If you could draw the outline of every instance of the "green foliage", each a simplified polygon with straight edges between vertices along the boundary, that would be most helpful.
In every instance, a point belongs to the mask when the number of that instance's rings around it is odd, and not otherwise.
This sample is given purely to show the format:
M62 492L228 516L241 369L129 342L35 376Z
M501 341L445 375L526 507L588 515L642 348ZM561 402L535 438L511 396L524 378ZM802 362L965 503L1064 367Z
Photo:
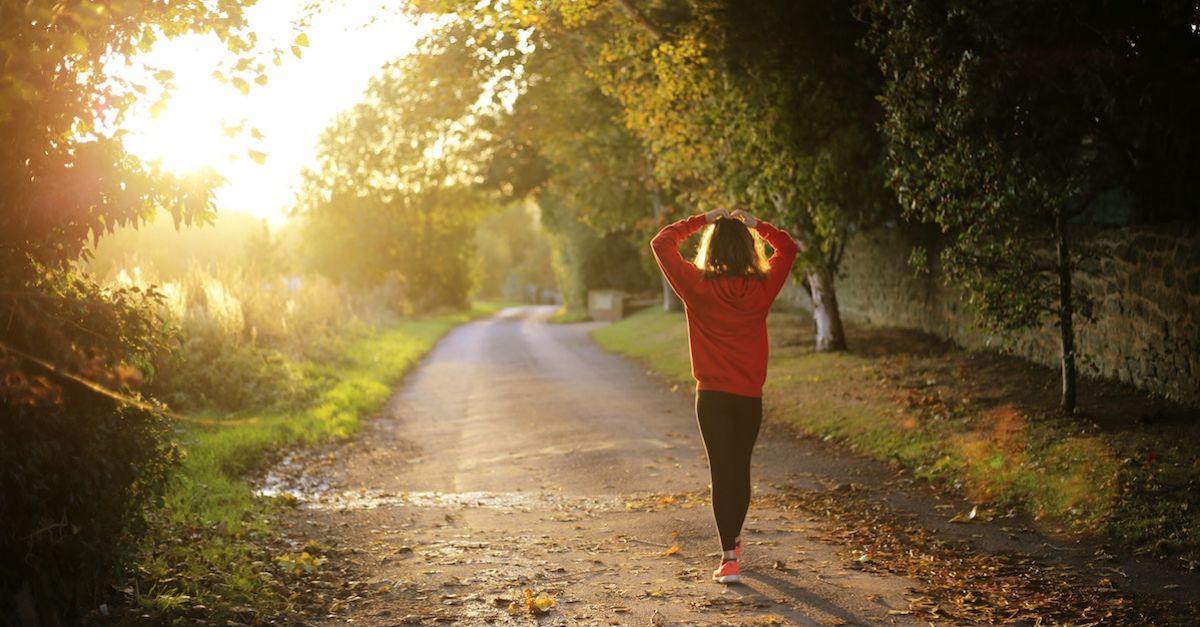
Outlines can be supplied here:
M160 498L168 472L178 459L167 420L143 410L123 408L111 401L71 387L62 390L61 401L49 407L5 402L0 405L0 516L5 522L0 528L0 587L10 591L25 582L43 608L69 621L82 610L92 606L107 582L114 581L133 546L133 540L144 527L144 512Z
M528 301L531 296L536 300L538 295L528 294L526 290L554 290L555 282L551 261L551 244L541 226L540 213L535 205L524 203L513 203L498 213L484 217L477 229L475 239L475 260L478 279L477 296L488 298L499 298L514 302Z
M654 285L642 261L644 239L635 232L632 237L629 231L617 231L601 235L580 221L573 207L564 206L555 193L547 192L541 195L539 204L553 247L553 266L564 307L573 311L586 309L588 289L612 288L635 293L652 289Z
M1199 105L1194 4L1168 1L1141 4L1020 1L999 4L929 1L902 3L874 1L865 4L874 28L867 40L887 78L882 98L887 114L882 128L887 141L891 183L908 217L937 224L948 236L939 258L947 280L962 287L983 325L1002 332L1034 328L1053 318L1062 336L1063 410L1073 412L1075 390L1074 318L1089 318L1089 299L1072 280L1075 266L1090 251L1079 250L1070 233L1072 223L1085 219L1100 198L1133 196L1139 204L1162 204L1161 215L1194 215L1196 190L1181 190L1180 182L1196 175L1196 164L1178 155L1200 146L1200 130L1174 112Z
M589 40L561 29L523 29L521 19L506 24L512 14L481 9L474 15L463 14L443 31L435 31L428 38L439 43L425 47L426 54L450 58L505 59L505 64L479 64L467 78L495 84L501 105L478 108L462 122L477 127L483 150L460 155L485 175L481 184L502 199L533 197L542 211L542 223L552 238L558 287L572 308L580 308L585 290L615 283L645 286L644 269L626 278L628 267L613 273L611 269L629 259L650 258L642 243L656 226L654 188L641 144L614 119L620 110L616 102L602 93L588 73ZM503 36L460 36L462 29L479 29L496 22L503 23ZM626 239L638 242L631 248L625 245ZM528 12L528 20L541 19ZM519 64L520 72L510 70Z
M127 108L148 86L107 75L104 65L147 50L158 39L188 32L212 30L220 35L233 54L247 54L252 48L250 34L244 31L243 0L219 0L211 3L169 4L121 0L116 2L64 4L47 0L0 6L0 47L6 63L0 87L0 134L7 138L0 150L0 171L6 191L0 216L4 265L26 265L28 257L57 268L76 260L89 236L96 238L118 226L139 223L159 208L169 211L178 222L206 221L210 216L211 174L184 180L146 166L123 151L117 130ZM171 86L169 73L159 73L153 78L155 87Z
M418 311L464 306L471 287L470 261L472 234L483 204L475 188L482 178L475 160L468 157L480 149L479 129L470 123L477 108L486 106L483 79L475 73L485 64L473 48L446 47L458 37L472 41L481 36L470 24L457 24L443 34L447 39L425 39L416 54L388 64L370 84L363 102L339 116L320 141L318 165L306 173L298 212L306 218L305 239L311 266L332 277L361 285L377 285L388 281L400 284L409 303ZM490 59L504 67L505 58Z
M875 37L889 80L883 99L889 115L884 130L890 141L891 182L908 216L940 225L951 237L940 255L947 279L965 288L984 325L1004 331L1038 326L1058 305L1058 274L1050 254L1056 241L1055 218L1079 215L1094 196L1102 175L1086 115L1090 79L1099 78L1095 64L1051 63L1030 52L1052 46L1079 47L1081 33L1062 39L1073 16L1051 3L1011 3L991 9L918 3L904 7L880 4Z
M524 85L509 120L523 150L512 153L542 157L525 161L541 168L558 204L572 208L585 223L608 231L617 224L646 236L668 217L677 217L703 206L741 206L783 224L806 242L800 266L826 297L813 299L819 308L829 308L833 326L838 327L833 285L848 229L875 222L893 204L883 182L877 125L882 113L875 99L880 80L872 58L856 45L866 28L845 3L820 0L757 0L753 2L633 2L583 3L546 0L512 5L481 5L465 2L417 3L423 10L455 12L459 19L489 24L512 37L498 38L523 54Z
M610 33L600 52L597 79L605 92L622 103L622 119L652 155L653 170L663 185L679 191L690 204L704 206L739 205L787 226L807 244L801 261L809 270L835 274L848 224L870 222L888 203L878 166L880 151L874 127L880 112L873 98L878 81L869 61L855 45L862 28L842 2L776 2L766 0L746 3L675 3L671 10L651 11L643 17L658 26L657 30L620 12L608 18Z
M249 55L252 36L245 31L241 0L217 0L201 3L77 2L35 1L0 3L0 137L0 317L7 322L0 334L0 395L3 399L0 512L5 522L0 540L0 587L6 591L28 581L47 622L75 623L80 609L90 605L123 558L129 531L139 525L141 508L152 500L172 459L162 419L141 410L121 409L95 390L100 386L130 394L166 335L154 315L158 295L152 291L101 288L76 270L75 264L87 245L119 226L140 224L162 208L180 223L205 223L211 216L211 192L216 180L211 173L182 178L151 168L124 152L118 131L125 111L147 87L170 88L170 73L157 73L150 86L112 77L104 67L147 49L156 39L196 31L214 31L235 55Z
M135 293L153 291L157 296L152 314L171 331L170 350L156 345L148 361L153 373L146 390L178 411L243 411L288 407L311 398L318 373L301 370L304 360L318 361L331 358L337 337L360 326L378 324L394 319L394 296L386 290L354 290L316 275L281 275L232 252L229 257L210 265L193 264L183 275L167 280L151 266L120 270L114 279L117 288Z
M92 390L93 385L132 394L166 333L153 314L161 299L158 293L131 288L105 289L79 275L47 271L43 279L31 281L0 296L0 304L10 320L0 341L0 369L4 374L0 398L0 516L5 522L0 531L0 589L12 590L26 582L41 607L69 622L117 572L129 548L129 536L141 526L143 509L155 501L174 457L168 423L155 413L122 406Z
M1066 223L1085 215L1099 197L1130 188L1163 190L1163 175L1186 181L1194 162L1149 168L1135 161L1158 159L1200 142L1200 134L1168 113L1185 102L1200 102L1195 66L1170 78L1157 73L1156 66L1183 67L1168 58L1195 60L1181 49L1194 21L1194 10L1173 2L1149 3L1139 8L1119 3L1029 2L989 5L967 2L867 3L875 27L869 39L888 80L882 98L888 114L883 129L888 142L891 183L909 217L938 224L950 236L941 257L947 278L966 289L984 325L1000 330L1027 329L1073 305L1059 298L1060 267L1052 256ZM1169 215L1183 200L1175 182L1166 186L1176 197L1168 204L1154 194L1142 195ZM1176 125L1171 141L1163 141L1164 123ZM1144 75L1130 74L1129 67L1144 68ZM1064 261L1067 273L1076 255Z

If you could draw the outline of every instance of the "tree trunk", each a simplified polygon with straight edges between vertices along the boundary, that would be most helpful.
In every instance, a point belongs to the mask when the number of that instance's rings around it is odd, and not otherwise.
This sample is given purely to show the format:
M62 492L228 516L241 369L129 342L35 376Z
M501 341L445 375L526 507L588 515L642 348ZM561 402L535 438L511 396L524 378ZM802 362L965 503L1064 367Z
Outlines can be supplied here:
M663 309L667 312L683 312L683 307L682 302L669 284L669 283L664 275L661 279L663 298Z
M815 351L820 352L842 351L846 349L845 335L836 296L832 273L818 271L808 275L809 290L813 306L813 315L816 326Z
M669 312L683 312L683 307L682 302L672 288L664 275L660 276L664 311ZM665 207L658 186L651 182L650 185L654 218L659 219L665 212ZM647 175L647 180L652 180Z
M1074 304L1072 294L1072 283L1070 255L1066 221L1060 211L1055 217L1055 233L1057 244L1057 268L1059 279L1059 329L1060 327L1062 393L1060 406L1065 414L1073 414L1076 408L1076 392L1077 372L1073 323Z

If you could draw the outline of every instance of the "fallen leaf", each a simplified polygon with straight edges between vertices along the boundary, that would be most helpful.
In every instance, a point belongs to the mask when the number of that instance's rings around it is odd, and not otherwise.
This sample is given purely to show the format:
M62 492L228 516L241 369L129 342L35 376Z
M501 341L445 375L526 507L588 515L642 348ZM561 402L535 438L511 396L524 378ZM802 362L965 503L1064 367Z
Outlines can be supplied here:
M664 557L677 554L681 550L677 543L670 546L670 547L659 554L660 557Z
M992 520L991 516L980 512L977 506L973 506L969 513L958 513L947 522L953 523L986 523Z
M544 592L535 594L530 588L524 588L520 594L516 596L520 599L510 602L506 610L508 614L515 616L524 613L534 616L538 616L547 613L556 605L556 601L554 597Z

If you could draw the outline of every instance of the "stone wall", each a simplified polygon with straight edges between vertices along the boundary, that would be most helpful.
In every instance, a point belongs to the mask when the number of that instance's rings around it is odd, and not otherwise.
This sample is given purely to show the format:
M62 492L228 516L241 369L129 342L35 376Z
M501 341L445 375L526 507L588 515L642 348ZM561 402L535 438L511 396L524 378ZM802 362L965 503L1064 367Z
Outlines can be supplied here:
M1094 297L1095 321L1077 323L1077 340L1083 374L1122 381L1151 392L1193 404L1200 404L1200 224L1190 223L1114 228L1088 227L1080 241L1100 255L1081 265L1075 276L1076 284ZM1048 365L1057 366L1059 357L1058 335L1053 326L1005 339L973 327L973 313L956 291L940 285L936 262L927 276L915 276L907 261L913 246L920 244L932 252L938 249L938 233L928 229L901 225L856 233L849 242L836 289L844 318L855 322L917 329L950 339L967 348L996 348ZM793 285L785 296L804 308L811 305L805 292Z

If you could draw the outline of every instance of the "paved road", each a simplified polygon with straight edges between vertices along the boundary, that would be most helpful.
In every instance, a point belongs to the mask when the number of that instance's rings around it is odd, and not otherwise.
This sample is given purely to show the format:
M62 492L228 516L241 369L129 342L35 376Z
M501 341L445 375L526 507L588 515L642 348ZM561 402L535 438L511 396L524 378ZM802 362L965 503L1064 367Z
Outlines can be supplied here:
M906 608L907 579L850 569L836 548L811 539L821 521L772 497L774 484L820 483L820 474L805 471L794 441L767 430L756 453L756 498L748 518L744 584L726 587L709 581L719 550L709 508L707 467L687 390L669 390L629 361L600 351L586 335L595 326L546 324L551 308L515 308L453 330L407 379L384 412L358 439L327 454L314 479L325 488L306 495L298 514L310 531L353 555L353 570L363 578L361 597L337 607L328 624L388 625L407 622L527 624L533 620L525 604L508 605L526 590L554 598L555 606L538 620L542 624L905 624L910 618L887 611Z

